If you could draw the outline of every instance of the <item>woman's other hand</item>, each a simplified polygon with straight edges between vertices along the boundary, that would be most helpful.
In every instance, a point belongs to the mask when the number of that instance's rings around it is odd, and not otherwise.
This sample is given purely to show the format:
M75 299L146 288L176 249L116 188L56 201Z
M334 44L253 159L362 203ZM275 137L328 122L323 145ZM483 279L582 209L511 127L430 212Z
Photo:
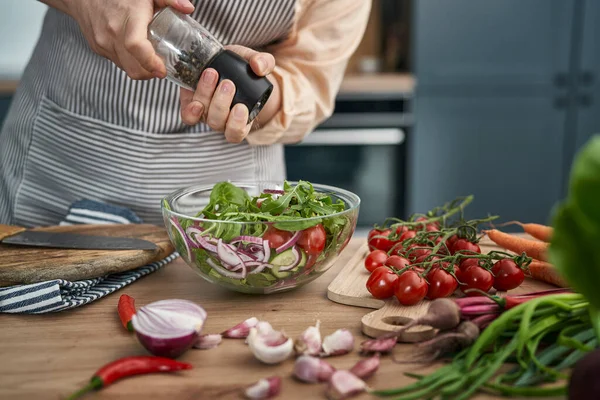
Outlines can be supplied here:
M180 93L182 117L185 124L194 125L201 121L206 123L213 130L223 132L228 142L239 143L243 141L250 132L252 125L247 123L249 114L248 108L242 104L231 106L236 90L234 83L230 80L223 80L217 85L219 78L216 70L209 68L202 73L195 92L182 88ZM246 47L235 45L225 47L237 53L248 61L253 71L259 76L268 76L273 70L275 66L275 59L270 53L261 53ZM281 106L281 96L276 80L270 79L274 86L272 94L256 119L260 124L264 124L274 116Z
M166 70L164 64L155 51L147 36L147 29L156 8L170 6L183 13L190 14L194 9L193 4L188 0L62 0L66 7L56 7L68 13L77 21L84 36L94 52L109 59L126 72L130 78L138 80L150 79L155 77L162 78L166 77ZM45 0L50 6L57 0Z

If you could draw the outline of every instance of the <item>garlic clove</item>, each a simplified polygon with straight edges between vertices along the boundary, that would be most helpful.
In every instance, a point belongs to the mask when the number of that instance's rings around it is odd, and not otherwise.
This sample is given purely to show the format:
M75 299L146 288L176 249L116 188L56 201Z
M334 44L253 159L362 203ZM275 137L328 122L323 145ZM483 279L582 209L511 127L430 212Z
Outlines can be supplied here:
M392 351L395 346L398 338L394 337L383 338L367 340L361 343L361 348L360 352L364 354L375 353L388 353Z
M333 333L325 337L323 341L322 348L323 351L322 356L333 356L346 354L352 351L354 347L354 337L351 332L346 329L338 329Z
M251 328L255 327L260 321L255 317L251 317L229 329L221 333L222 337L227 338L234 338L238 339L247 337Z
M358 361L349 371L359 378L363 379L367 378L371 376L378 370L380 363L380 358L378 354L374 355L374 356Z
M206 334L198 337L196 342L193 347L197 349L211 349L217 347L221 343L222 339L222 334Z
M335 371L335 368L325 361L315 357L306 355L302 355L295 360L293 375L299 380L303 382L310 383L325 382L329 380L331 376Z
M337 370L331 377L326 392L327 398L331 400L337 400L349 398L365 391L367 387L364 381L363 381L352 373L344 370Z
M317 321L315 326L312 326L306 329L302 334L295 342L294 348L297 354L310 355L319 355L321 351L322 341L320 330L320 321Z
M248 345L251 351L257 359L267 364L276 364L285 360L291 356L293 352L293 341L291 338L287 338L284 333L273 330L270 331L256 327L255 328L251 328L247 340Z
M244 393L246 398L255 400L262 399L266 399L277 396L279 394L281 387L281 378L277 376L272 377L264 378L252 385L247 388Z

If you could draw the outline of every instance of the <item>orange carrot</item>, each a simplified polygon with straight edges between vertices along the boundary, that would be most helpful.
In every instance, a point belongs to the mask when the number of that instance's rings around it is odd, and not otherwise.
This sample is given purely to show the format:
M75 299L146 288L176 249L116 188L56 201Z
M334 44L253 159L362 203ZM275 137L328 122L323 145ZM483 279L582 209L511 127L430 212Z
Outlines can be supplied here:
M529 265L529 271L532 278L541 281L565 288L569 287L569 286L565 279L561 276L556 268L551 264L545 261L533 260Z
M517 236L505 233L495 229L484 231L493 242L502 247L510 251L520 254L524 252L530 257L542 261L547 261L546 252L549 244L541 241L525 239Z
M518 221L511 221L505 223L499 226L515 224L521 226L526 233L537 239L541 240L545 242L550 242L551 236L553 232L553 228L545 225L532 223L522 223Z

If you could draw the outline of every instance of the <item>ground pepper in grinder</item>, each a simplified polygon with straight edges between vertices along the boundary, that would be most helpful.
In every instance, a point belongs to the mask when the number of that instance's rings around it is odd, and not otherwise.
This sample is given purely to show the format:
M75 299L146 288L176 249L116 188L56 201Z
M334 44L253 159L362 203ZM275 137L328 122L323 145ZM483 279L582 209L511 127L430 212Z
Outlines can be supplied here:
M156 13L148 28L149 38L157 53L164 61L167 71L167 79L194 92L203 71L208 68L214 68L219 75L219 81L229 79L235 84L236 92L231 106L240 103L246 105L249 111L249 123L257 116L267 101L273 89L273 85L267 78L256 75L252 70L248 62L234 52L224 49L221 43L214 38L205 28L192 18L167 7Z

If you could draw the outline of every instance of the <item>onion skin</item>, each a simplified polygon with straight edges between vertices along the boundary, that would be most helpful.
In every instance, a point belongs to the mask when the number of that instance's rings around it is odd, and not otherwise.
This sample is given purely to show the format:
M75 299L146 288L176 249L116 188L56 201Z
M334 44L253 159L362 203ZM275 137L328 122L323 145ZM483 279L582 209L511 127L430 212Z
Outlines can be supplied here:
M171 358L176 358L180 356L190 349L197 341L198 337L198 333L194 331L187 335L181 337L175 338L160 339L151 337L136 331L136 335L141 344L152 354L157 356Z

